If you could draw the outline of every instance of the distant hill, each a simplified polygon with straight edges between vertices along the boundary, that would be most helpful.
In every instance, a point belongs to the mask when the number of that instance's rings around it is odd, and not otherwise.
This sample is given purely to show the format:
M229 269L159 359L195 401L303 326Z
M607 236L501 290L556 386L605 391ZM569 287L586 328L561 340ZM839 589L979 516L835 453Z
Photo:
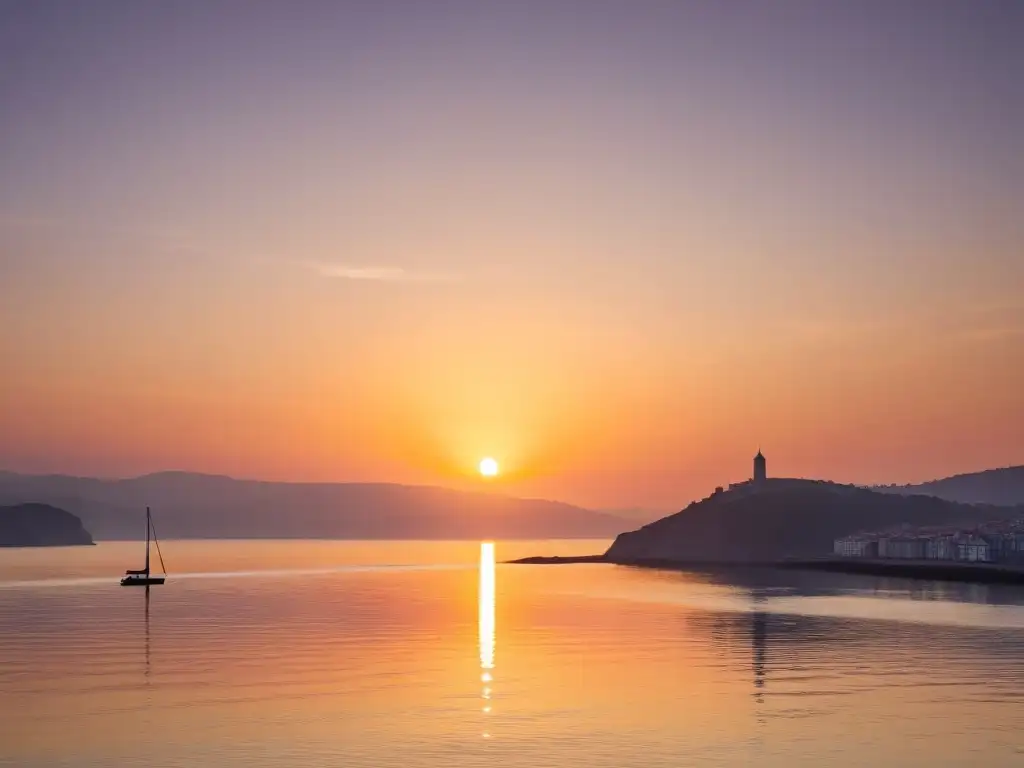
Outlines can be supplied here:
M882 493L919 494L934 496L955 502L993 504L1006 506L1024 504L1024 466L1015 466L959 475L914 485L894 485L871 488Z
M0 507L0 547L58 546L81 545L90 545L94 543L90 533L83 527L81 519L68 512L45 504L22 504L14 506Z
M768 563L790 558L813 558L831 554L834 539L859 531L885 529L905 524L918 525L973 524L984 521L1024 516L1024 507L1013 508L956 503L929 496L906 496L817 481L770 481L760 490L748 488L717 493L677 513L618 537L605 556L615 562L656 561L738 563Z
M664 517L670 510L654 511L649 509L637 508L629 508L625 509L606 509L600 510L605 514L615 517L633 524L645 524Z
M153 507L155 525L161 538L237 538L502 539L611 537L629 525L617 517L553 501L523 499L480 493L467 493L442 488L385 484L274 483L181 472L166 472L125 480L105 480L57 475L41 476L0 473L0 503L45 502L77 513L97 539L132 539L145 537L144 508Z

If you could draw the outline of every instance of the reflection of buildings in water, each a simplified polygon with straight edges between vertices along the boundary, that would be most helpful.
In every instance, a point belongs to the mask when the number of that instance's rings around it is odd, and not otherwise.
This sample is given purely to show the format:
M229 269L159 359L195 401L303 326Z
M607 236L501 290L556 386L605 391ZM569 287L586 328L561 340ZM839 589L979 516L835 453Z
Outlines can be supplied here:
M752 602L755 609L751 614L751 630L752 664L754 676L755 700L758 704L763 703L763 690L766 682L768 626L769 614L756 609L765 603L765 596L763 592L755 591L752 595Z
M760 612L753 612L752 618L751 643L752 641L755 697L758 703L763 703L763 691L766 681L766 653L768 634L768 614Z
M889 596L904 593L912 600L929 601L963 602L984 605L1006 602L1000 592L1012 594L1016 593L1018 597L1015 603L1020 604L1019 593L1014 586L1000 589L1000 585L991 585L983 583L963 582L939 582L881 577L877 579L874 593Z
M495 558L493 542L481 542L478 603L479 609L479 647L482 689L482 711L486 719L491 711L491 705L495 644ZM484 725L483 738L491 738L485 719Z
M1024 605L1024 593L1018 585L991 583L926 581L917 579L767 568L708 568L692 575L696 580L733 589L740 588L754 593L778 591L788 596L806 597L848 596L852 592L877 595L883 597L903 596L911 600L963 602L977 604Z

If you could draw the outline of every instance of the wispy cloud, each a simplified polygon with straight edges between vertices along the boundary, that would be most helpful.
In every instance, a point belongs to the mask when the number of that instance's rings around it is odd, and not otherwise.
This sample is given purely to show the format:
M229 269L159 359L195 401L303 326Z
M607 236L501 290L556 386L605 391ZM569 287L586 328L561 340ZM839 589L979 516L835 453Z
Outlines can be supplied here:
M453 282L461 279L458 275L447 273L410 271L399 267L363 266L316 262L306 266L324 277L353 280L388 282Z

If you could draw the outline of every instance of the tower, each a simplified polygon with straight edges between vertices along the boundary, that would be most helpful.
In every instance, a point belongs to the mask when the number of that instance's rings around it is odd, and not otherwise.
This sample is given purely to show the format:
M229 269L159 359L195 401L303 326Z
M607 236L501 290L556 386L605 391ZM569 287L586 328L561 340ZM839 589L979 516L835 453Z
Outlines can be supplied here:
M765 481L767 477L766 470L766 460L765 458L759 449L753 461L753 479L754 483L761 483Z

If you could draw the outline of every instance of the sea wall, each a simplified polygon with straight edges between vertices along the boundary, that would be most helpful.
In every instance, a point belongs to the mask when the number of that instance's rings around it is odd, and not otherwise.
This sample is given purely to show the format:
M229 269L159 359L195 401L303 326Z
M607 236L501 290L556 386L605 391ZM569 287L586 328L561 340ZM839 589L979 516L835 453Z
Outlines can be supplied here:
M788 569L807 570L943 581L1024 584L1024 568L986 563L946 562L930 560L910 560L843 558L830 558L819 560L783 562L780 566Z

